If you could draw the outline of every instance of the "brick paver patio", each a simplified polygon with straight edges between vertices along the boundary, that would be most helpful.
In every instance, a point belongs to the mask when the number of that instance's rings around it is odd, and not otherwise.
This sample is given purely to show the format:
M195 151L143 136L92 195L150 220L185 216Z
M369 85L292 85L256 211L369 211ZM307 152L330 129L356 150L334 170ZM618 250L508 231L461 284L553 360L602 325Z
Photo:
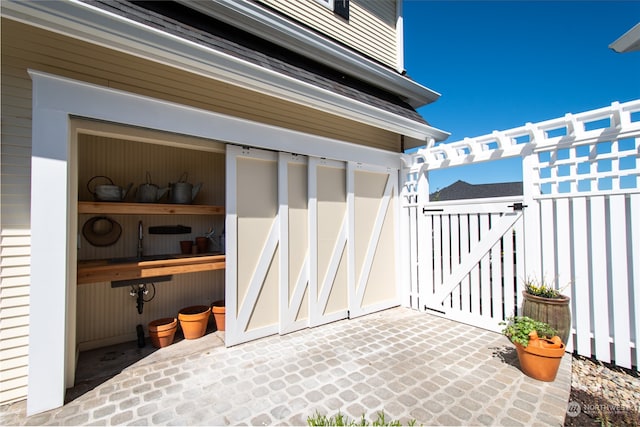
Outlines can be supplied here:
M0 425L285 425L306 425L307 417L317 412L334 416L338 411L358 420L364 413L369 420L376 419L376 411L384 411L388 419L416 420L418 425L563 425L571 383L571 356L564 356L556 381L550 384L527 378L518 368L517 356L506 338L498 334L404 308L396 308L355 319L342 321L281 336L273 336L230 348L224 348L222 333L213 333L197 340L184 340L159 350L63 407L25 418L25 401L1 407Z

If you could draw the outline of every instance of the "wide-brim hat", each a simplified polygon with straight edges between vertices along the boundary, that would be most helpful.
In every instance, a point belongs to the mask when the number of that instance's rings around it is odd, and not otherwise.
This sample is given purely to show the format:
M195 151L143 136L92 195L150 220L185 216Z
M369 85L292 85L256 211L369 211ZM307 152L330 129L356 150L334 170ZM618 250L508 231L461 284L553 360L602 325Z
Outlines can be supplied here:
M82 230L84 236L88 242L94 246L109 246L114 244L120 237L122 229L119 223L107 217L101 216L94 217L86 221Z

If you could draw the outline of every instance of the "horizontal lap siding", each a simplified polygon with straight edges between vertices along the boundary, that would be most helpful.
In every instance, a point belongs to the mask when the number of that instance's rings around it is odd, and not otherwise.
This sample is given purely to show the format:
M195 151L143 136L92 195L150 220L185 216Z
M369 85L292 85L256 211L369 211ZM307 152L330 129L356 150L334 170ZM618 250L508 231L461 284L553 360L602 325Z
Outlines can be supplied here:
M0 320L2 325L0 336L0 404L22 399L26 396L27 378L30 268L30 195L31 161L31 81L27 72L29 68L62 76L244 118L251 120L360 144L399 152L399 139L392 133L376 129L302 106L194 75L146 60L130 56L2 18L1 31L2 91L1 166L0 279ZM136 308L126 307L134 312Z
M14 227L10 222L13 216L3 214L0 247L0 322L2 326L0 330L0 403L7 402L22 398L26 395L28 354L29 296L29 257L30 253L29 249L30 239L29 232L24 226ZM17 211L21 210L10 195L3 189L1 196L2 209L9 212L13 207ZM3 156L2 179L4 187L6 170L4 166L5 156Z
M26 395L27 387L30 263L30 212L29 207L31 159L31 82L19 77L16 69L6 66L2 57L2 117L0 155L1 168L0 189L0 326L0 404L20 399ZM5 35L3 30L2 38L4 47Z
M294 1L286 0L261 0L261 2L297 20L370 57L375 59L392 68L396 69L397 48L395 24L396 16L396 2L392 0L378 1L350 1L350 9L349 20L347 21L337 15L315 0Z
M8 62L24 70L29 67L43 71L135 93L255 121L368 146L399 152L399 138L390 132L377 129L303 106L171 68L142 59L128 56L56 34L52 34L8 21L3 21L3 33L21 34L8 40L3 40L2 53L8 60L3 61L3 66Z

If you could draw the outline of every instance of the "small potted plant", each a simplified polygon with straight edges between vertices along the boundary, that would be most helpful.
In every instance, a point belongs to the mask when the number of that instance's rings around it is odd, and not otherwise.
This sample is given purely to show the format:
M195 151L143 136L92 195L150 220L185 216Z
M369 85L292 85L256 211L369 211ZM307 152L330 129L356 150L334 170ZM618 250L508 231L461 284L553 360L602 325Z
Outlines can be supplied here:
M560 363L565 351L565 346L556 332L549 324L523 316L508 317L508 322L502 332L515 346L522 371L528 376L538 380L550 382L555 380Z
M521 310L521 314L536 320L547 323L557 331L558 335L565 344L570 336L571 314L569 306L570 298L564 295L557 289L543 280L527 279L525 282L525 288L523 292L523 300Z

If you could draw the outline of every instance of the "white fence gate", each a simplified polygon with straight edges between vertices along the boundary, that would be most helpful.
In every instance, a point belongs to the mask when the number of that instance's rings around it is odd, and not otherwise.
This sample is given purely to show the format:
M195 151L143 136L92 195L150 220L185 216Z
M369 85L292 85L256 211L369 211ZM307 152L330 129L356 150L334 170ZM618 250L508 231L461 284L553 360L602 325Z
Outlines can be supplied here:
M530 278L551 282L571 299L572 329L567 348L581 355L635 369L640 365L640 183L640 99L604 108L475 138L422 149L414 155L412 166L404 170L403 205L404 231L410 237L405 252L409 257L411 287L404 301L406 305L493 330L500 330L499 322L517 310L523 280ZM428 194L428 171L515 156L523 159L523 214L510 212L506 203L513 205L517 200L488 203L484 200L466 200L453 204L418 199Z
M524 270L522 255L522 220L521 199L508 201L487 201L473 205L456 203L435 203L423 208L419 226L421 247L419 258L421 284L419 294L423 309L466 323L497 331L502 320L514 314L517 306L518 284L517 278Z

